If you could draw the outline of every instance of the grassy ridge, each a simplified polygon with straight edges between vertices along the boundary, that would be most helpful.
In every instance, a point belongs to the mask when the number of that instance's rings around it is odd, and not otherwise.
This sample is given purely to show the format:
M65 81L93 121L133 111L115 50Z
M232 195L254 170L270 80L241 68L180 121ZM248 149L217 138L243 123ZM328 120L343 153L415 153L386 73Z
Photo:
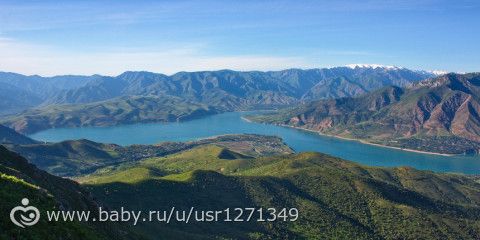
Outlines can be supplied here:
M278 155L293 152L290 148L284 144L280 138L271 136L265 136L253 134L247 134L243 135L225 135L188 142L166 142L155 145L134 145L123 147L118 145L98 143L87 140L72 140L56 143L20 145L7 145L11 150L17 152L41 169L45 170L52 174L60 176L76 176L90 173L100 168L116 165L127 162L134 162L146 158L163 156L198 146L212 143L229 148L244 155L253 156L263 156Z
M461 175L439 174L407 168L381 168L367 167L319 153L304 153L272 157L246 158L239 154L234 160L221 158L224 148L212 145L202 146L164 157L142 160L133 165L102 171L80 179L84 185L103 201L114 207L126 205L136 209L162 209L174 206L180 209L187 209L192 206L200 209L221 210L228 207L297 207L301 218L295 222L251 222L238 224L220 223L199 223L181 224L143 223L135 229L150 236L176 236L187 239L210 239L214 238L245 239L287 238L306 239L474 239L480 238L480 184L470 178Z
M57 239L83 239L140 239L138 235L122 230L120 225L113 223L98 224L74 222L48 222L45 211L60 210L77 210L92 211L92 214L97 211L98 203L94 201L90 194L81 187L75 182L54 176L38 169L34 166L28 163L25 159L1 146L0 147L0 196L1 200L0 209L0 230L0 239L26 239L30 240ZM40 221L36 224L26 229L19 228L10 221L9 215L12 208L21 205L20 202L23 198L28 198L31 205L37 207L41 213Z

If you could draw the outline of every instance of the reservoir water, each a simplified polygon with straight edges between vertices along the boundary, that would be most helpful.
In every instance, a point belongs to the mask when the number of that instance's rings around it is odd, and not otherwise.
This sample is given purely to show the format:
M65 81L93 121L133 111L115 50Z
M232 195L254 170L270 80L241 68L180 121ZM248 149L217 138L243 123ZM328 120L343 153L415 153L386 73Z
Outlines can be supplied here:
M455 172L473 174L480 174L480 156L443 156L410 152L365 144L355 141L344 140L332 137L322 136L315 133L286 127L248 122L240 117L251 113L245 112L232 112L220 114L185 122L136 124L107 127L61 128L47 130L30 135L34 139L42 141L55 142L72 139L87 139L98 142L109 143L115 143L120 145L143 144L152 144L167 141L188 141L217 135L250 133L280 136L292 148L297 152L312 151L320 152L371 166L383 166L387 167L398 166L409 166L419 169L441 172Z

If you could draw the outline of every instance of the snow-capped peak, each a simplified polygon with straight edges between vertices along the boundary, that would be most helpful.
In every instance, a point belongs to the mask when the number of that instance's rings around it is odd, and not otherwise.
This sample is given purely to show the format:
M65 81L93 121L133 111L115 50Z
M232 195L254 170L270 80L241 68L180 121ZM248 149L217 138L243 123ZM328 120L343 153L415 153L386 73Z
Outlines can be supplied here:
M430 73L437 76L444 75L448 73L448 71L438 70L435 70L431 71L427 71Z
M345 66L352 69L359 68L370 68L374 69L381 68L391 70L397 70L402 68L395 66L389 66L377 64L349 64Z
M448 71L438 70L417 70L414 72L425 74L430 74L434 76L439 76L444 75L449 73Z

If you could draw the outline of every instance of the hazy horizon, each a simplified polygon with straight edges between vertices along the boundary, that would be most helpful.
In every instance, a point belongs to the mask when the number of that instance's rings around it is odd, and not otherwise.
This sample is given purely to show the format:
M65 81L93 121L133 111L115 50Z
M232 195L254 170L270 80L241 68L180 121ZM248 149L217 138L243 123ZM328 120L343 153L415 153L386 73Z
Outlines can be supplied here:
M480 3L468 0L451 2L442 0L404 1L303 1L301 5L293 1L245 1L239 2L212 1L137 1L133 2L103 1L64 2L46 1L0 1L0 70L30 75L50 76L71 74L76 75L89 75L96 74L114 76L126 70L140 70L170 74L183 71L204 71L226 69L241 71L270 71L294 68L306 69L339 66L356 63L392 65L421 70L439 70L453 72L478 72L480 47L476 42L480 35L476 29L480 23L479 11Z
M230 71L241 72L272 72L281 71L292 70L296 69L305 71L307 70L322 69L343 68L341 67L349 68L353 68L348 66L349 65L367 65L364 67L374 68L380 67L388 68L392 67L400 69L405 69L413 71L425 71L437 75L445 74L450 73L456 73L461 74L470 73L472 72L452 72L440 70L416 69L412 69L400 66L395 66L379 64L347 64L347 65L339 66L318 67L304 68L293 67L289 68L282 68L275 70L258 70L254 69L250 70L238 70L225 68L221 69L202 70L186 71L181 71L170 73L158 72L154 71L142 70L125 70L121 71L117 74L101 74L97 73L89 74L55 74L51 75L35 74L27 74L19 72L5 71L0 68L0 72L7 73L19 74L27 76L53 77L62 76L92 76L99 75L97 76L115 77L127 72L147 72L157 74L162 74L168 76L172 76L176 74L184 72L188 73L203 72ZM373 66L366 66L371 65Z

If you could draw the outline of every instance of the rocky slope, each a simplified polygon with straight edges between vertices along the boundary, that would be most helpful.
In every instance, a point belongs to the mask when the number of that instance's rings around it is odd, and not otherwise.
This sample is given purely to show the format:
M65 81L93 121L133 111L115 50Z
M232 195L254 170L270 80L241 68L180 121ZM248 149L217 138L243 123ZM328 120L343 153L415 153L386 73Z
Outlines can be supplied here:
M357 98L345 98L313 102L297 108L286 110L278 114L251 118L260 121L283 124L315 130L323 133L366 140L382 144L428 151L447 153L474 153L480 150L480 101L480 74L476 73L470 74L450 74L427 80L404 89L397 87L387 87Z

